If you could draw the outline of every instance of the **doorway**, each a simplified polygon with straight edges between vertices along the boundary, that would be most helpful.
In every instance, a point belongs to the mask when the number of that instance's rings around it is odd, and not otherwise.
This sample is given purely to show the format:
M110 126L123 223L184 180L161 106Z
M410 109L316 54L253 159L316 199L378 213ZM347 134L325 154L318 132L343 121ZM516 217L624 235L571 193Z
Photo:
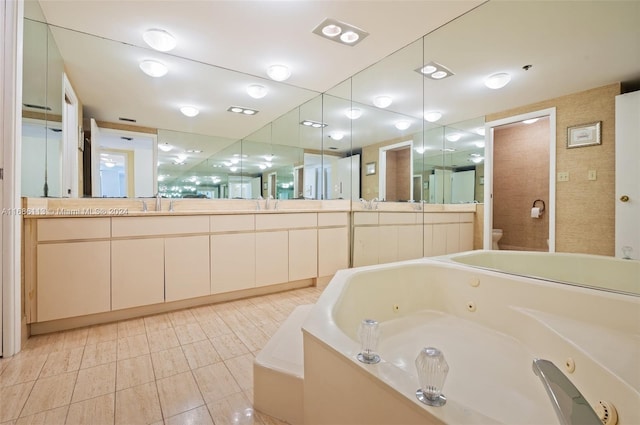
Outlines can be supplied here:
M410 140L395 144L381 147L379 151L379 196L380 200L389 201L408 201L413 199L413 167L412 152L413 142Z
M483 245L484 249L492 249L493 229L502 229L502 237L498 244L501 249L545 251L555 252L555 178L556 126L555 107L485 123L487 138L485 149L485 192Z

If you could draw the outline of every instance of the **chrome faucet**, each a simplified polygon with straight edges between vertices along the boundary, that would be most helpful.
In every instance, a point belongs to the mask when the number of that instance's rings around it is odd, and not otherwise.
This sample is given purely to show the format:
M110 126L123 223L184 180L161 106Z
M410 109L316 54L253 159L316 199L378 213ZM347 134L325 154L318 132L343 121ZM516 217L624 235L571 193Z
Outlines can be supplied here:
M274 205L274 210L277 210L278 209L279 199L276 199Z
M161 211L162 207L162 203L161 196L159 192L158 191L156 195L155 206L155 210L157 211Z
M274 198L270 195L266 198L265 203L265 210L268 210L269 208L269 201Z
M367 202L364 198L360 198L359 200L364 210L365 209L370 209L370 208Z
M377 197L374 198L370 200L369 209L374 210L378 210L378 203L379 201Z
M174 212L174 201L172 198L170 201L169 208L169 212Z
M547 393L553 405L555 411L562 425L602 425L602 422L588 402L573 384L558 368L555 364L548 360L540 359L534 359L532 367L534 373L540 378Z
M147 204L145 200L142 200L142 210L143 212L147 212L148 210Z

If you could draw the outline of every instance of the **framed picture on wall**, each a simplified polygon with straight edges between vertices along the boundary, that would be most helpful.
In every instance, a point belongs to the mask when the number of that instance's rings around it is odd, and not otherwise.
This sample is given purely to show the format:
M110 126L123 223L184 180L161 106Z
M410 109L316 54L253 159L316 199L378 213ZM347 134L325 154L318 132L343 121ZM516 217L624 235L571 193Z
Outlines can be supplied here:
M376 173L376 162L371 162L366 164L366 175L375 175Z
M568 126L567 143L567 148L571 148L596 145L601 145L601 121L598 122L569 127Z

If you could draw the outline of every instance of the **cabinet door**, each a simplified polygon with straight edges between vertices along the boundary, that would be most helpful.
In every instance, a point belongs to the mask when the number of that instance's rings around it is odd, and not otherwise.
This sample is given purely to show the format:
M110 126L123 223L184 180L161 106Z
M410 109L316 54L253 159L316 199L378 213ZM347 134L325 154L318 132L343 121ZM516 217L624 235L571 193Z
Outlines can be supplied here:
M398 226L398 261L416 259L423 257L423 225L409 225L407 226Z
M378 264L379 259L378 255L379 245L379 229L377 226L373 227L363 227L354 227L353 258L353 267Z
M148 239L122 240L112 241L111 251L112 297L112 309L115 310L164 302L164 240L160 238Z
M434 256L443 255L447 253L447 228L449 225L445 223L437 223L433 224L432 231L432 244L431 255Z
M473 223L460 223L460 242L459 251L461 252L466 251L473 250L474 234L474 227Z
M236 234L226 234L212 235L210 248L211 260L211 282L210 286L212 294L227 292L255 287L256 260L255 256L256 248L255 233L238 233Z
M288 243L289 267L288 280L293 281L317 277L318 245L318 233L317 229L305 229L301 230L290 230Z
M78 242L43 244L39 245L37 249L37 321L41 322L46 321L109 311L111 307L110 296L110 241L93 241L91 242Z
M165 254L164 258L165 270L165 301L172 301L210 295L209 252L209 235L169 238L165 238Z
M347 227L343 228L330 228L318 230L318 276L322 277L334 275L338 270L349 268L349 231Z
M398 260L398 230L399 226L391 225L381 226L379 228L378 257L379 255L378 262L380 264L394 262Z
M263 286L288 282L288 231L261 232L256 234L256 249L255 254L256 260L256 286Z

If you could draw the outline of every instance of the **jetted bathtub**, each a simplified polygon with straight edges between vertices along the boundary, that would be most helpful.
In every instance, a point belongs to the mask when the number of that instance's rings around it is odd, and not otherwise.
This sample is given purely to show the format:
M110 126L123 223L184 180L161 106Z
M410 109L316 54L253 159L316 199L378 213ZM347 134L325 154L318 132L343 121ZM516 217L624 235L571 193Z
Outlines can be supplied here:
M303 325L304 355L304 424L414 424L437 423L460 424L558 424L559 420L539 377L532 370L533 359L540 358L552 361L594 407L602 400L616 407L620 425L640 424L640 297L556 283L433 259L410 261L338 271ZM414 362L419 350L427 346L439 347L451 368L442 391L448 402L442 407L425 406L414 397L419 385ZM381 336L378 351L383 361L369 366L356 360L361 347L356 336L359 324L365 317L380 321Z

